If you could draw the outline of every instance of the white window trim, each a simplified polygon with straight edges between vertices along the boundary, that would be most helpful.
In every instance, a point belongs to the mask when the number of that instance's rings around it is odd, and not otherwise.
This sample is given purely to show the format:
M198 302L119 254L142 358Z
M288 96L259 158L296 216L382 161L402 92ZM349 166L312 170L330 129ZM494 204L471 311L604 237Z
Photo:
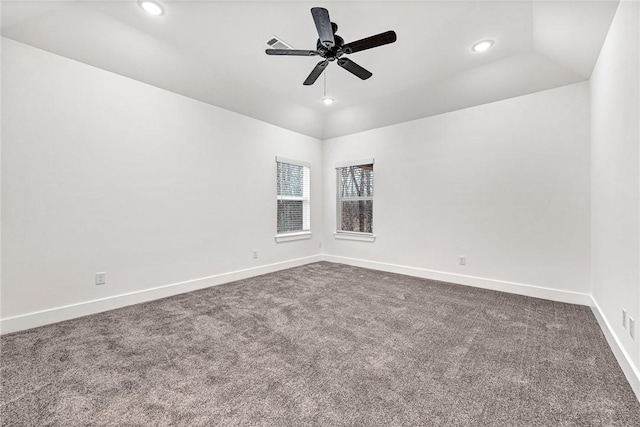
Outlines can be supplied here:
M335 168L342 168L352 166L357 166L361 165L374 164L374 159L372 158L366 158L368 159L364 159L353 161L351 161L339 162L335 164Z
M360 232L336 231L334 234L334 238L340 240L364 241L367 242L374 242L376 238L376 235L372 233Z
M343 240L374 242L376 238L375 233L345 231L341 230L336 230L334 233L334 239ZM363 165L374 164L374 158L368 158L359 160L338 162L335 165L335 170L346 167ZM366 197L354 198L350 197L348 198L342 198L341 200L373 200L373 197ZM336 205L336 229L340 218L340 213ZM339 182L337 172L334 176L336 177L336 183L335 187L337 192L339 191ZM340 200L340 197L336 197L336 201Z
M297 232L281 233L276 235L274 240L278 243L300 240L312 239L312 231L301 231Z
M309 230L295 231L291 232L277 233L275 236L276 243L287 242L291 241L311 239L312 236L310 220L309 222ZM287 158L280 156L276 156L276 162L285 163L305 167L309 169L309 184L310 182L311 166L310 162ZM298 200L309 203L309 210L311 205L311 190L309 187L309 196L305 197L287 196L277 195L275 200Z
M299 166L307 167L307 168L311 169L311 164L310 162L286 158L280 156L276 156L276 162L286 163Z
M297 196L287 196L277 195L277 200L282 200L305 201L309 201L310 199L310 197Z

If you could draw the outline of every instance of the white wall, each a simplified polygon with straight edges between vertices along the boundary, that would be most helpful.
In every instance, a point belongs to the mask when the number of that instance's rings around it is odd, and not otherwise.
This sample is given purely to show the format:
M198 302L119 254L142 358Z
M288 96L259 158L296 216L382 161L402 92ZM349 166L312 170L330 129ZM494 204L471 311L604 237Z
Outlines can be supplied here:
M2 101L4 108L2 118L2 319L63 306L319 254L319 237L322 226L322 154L320 141L3 38ZM276 225L276 155L308 161L312 163L312 240L275 244ZM107 271L108 285L94 286L94 273ZM253 249L260 251L258 260L251 258Z
M635 1L621 1L590 81L591 105L592 160L591 172L592 176L592 286L593 297L617 339L635 365L636 369L640 371L640 335L636 329L635 342L622 326L621 311L624 307L630 316L640 323L640 110L639 105L640 81L639 3Z
M589 104L587 83L581 83L325 141L324 145L325 215L325 251L338 261L352 258L374 262L361 264L394 270L386 264L414 267L413 272L424 276L533 295L584 303L590 290L589 141ZM335 162L368 157L375 157L374 176L374 243L335 240ZM467 266L458 265L458 255L467 256ZM547 292L513 283L553 289Z

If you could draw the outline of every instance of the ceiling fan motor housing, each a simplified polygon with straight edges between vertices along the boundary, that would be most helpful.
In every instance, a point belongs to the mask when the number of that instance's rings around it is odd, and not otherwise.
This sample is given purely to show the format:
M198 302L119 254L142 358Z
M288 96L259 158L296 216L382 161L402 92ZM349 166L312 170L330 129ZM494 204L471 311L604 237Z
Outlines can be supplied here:
M334 37L335 43L333 47L329 48L323 45L322 40L318 39L316 44L317 50L320 56L330 61L332 61L338 58L344 54L343 47L344 43L344 39L334 33ZM336 26L333 28L337 28L337 24L331 23Z

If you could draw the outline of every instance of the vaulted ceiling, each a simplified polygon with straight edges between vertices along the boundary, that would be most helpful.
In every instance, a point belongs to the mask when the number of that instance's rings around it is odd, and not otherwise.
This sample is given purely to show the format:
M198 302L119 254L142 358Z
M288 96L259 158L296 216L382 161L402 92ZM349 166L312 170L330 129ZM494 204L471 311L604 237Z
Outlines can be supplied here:
M587 80L590 76L617 6L617 1L474 1L162 1L166 14L157 17L146 14L135 1L2 1L2 36L304 134L325 139ZM311 87L301 84L318 61L318 57L278 57L265 55L266 42L275 35L297 49L315 49L317 34L309 9L315 6L326 7L339 27L338 33L348 42L393 29L399 38L396 43L352 54L349 58L371 71L374 76L364 82L332 63L326 71L326 92L337 100L332 106L323 105L324 76ZM471 45L482 39L494 39L494 47L483 53L472 52Z

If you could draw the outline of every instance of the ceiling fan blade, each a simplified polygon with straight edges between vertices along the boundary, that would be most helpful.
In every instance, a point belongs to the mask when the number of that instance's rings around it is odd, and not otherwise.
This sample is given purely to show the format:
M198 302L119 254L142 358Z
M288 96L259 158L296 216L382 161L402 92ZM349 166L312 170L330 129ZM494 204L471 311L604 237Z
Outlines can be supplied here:
M343 47L343 51L348 54L392 43L396 41L397 39L396 33L393 31L388 31L383 33L382 33L359 40L349 43L345 44Z
M335 43L332 25L330 20L329 13L327 9L318 7L313 7L311 11L316 27L319 37L320 42L326 47L330 49L335 45Z
M320 54L317 51L305 50L281 49L266 49L265 51L267 55L275 55L298 56L315 56Z
M319 62L312 71L304 82L303 84L306 85L312 85L318 78L326 68L329 62L328 60L324 60L324 61Z
M346 58L341 58L337 61L338 65L363 80L365 80L371 77L372 73L367 70L354 62Z

